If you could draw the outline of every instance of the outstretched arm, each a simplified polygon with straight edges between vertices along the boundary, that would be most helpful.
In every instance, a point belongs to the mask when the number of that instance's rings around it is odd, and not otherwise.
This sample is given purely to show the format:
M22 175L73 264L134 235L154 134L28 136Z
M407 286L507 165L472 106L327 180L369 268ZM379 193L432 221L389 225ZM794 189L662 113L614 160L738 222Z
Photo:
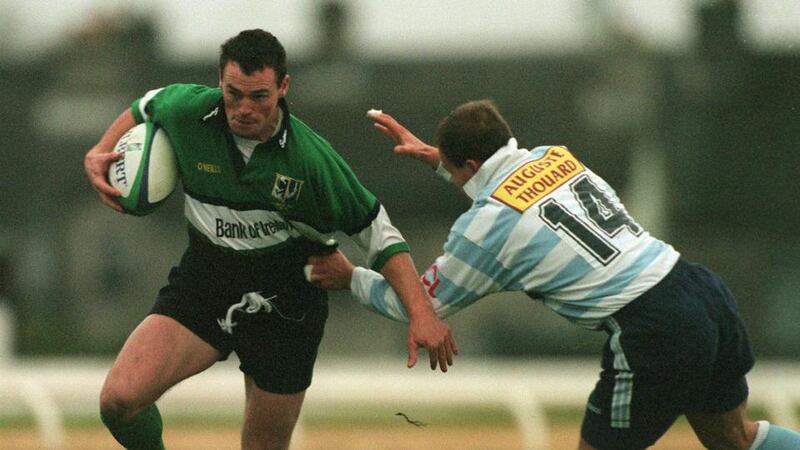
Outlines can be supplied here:
M445 253L436 258L435 262L422 275L421 280L434 313L442 319L467 307L487 295L505 290L507 285L497 280L509 278L508 269L503 269L493 277L487 275L481 261L496 260L496 255L476 248L475 244L462 236L452 232L445 247ZM409 321L409 317L405 307L391 285L382 274L363 267L354 267L342 253L338 251L328 255L310 257L308 261L307 274L309 281L319 287L329 289L350 289L354 297L366 308L390 319L403 322ZM464 261L453 254L464 254L469 250L478 260L472 262Z
M355 298L366 308L387 318L400 322L408 322L409 318L405 308L400 299L386 282L381 274L362 267L355 267L341 251L338 250L330 254L326 255L311 256L305 269L308 281L318 287L333 290L345 290L350 289ZM369 288L374 285L378 287L379 292L371 293ZM359 282L355 277L362 278L366 282ZM435 311L438 315L441 311Z
M374 109L367 112L367 117L373 121L373 126L379 131L388 137L395 143L394 152L399 155L404 155L421 161L433 169L437 169L439 165L439 149L424 142L418 138L390 115Z
M388 261L383 271L387 276L362 268L356 269L339 250L328 255L310 257L306 271L307 278L313 284L324 289L350 289L354 270L364 271L366 275L373 275L379 279L391 294L388 309L392 311L387 313L385 308L370 307L370 299L365 296L358 300L367 307L392 319L409 323L408 346L409 356L408 367L413 367L417 358L417 349L421 344L428 350L432 370L436 368L437 363L443 372L447 370L447 366L452 365L453 356L458 353L457 345L448 326L438 319L432 303L428 299L418 279L409 280L402 276L396 279L397 272L401 270L404 274L417 272L405 270L403 264L411 264L410 256L406 253L396 255ZM398 296L395 291L405 291L404 295ZM389 277L396 278L390 283L386 283Z
M113 151L115 145L125 132L134 127L136 123L131 110L127 109L112 123L96 145L86 153L84 160L84 167L87 177L99 195L102 202L111 208L124 214L124 209L113 199L120 196L121 192L111 186L106 178L108 170L113 161L121 159L124 155Z

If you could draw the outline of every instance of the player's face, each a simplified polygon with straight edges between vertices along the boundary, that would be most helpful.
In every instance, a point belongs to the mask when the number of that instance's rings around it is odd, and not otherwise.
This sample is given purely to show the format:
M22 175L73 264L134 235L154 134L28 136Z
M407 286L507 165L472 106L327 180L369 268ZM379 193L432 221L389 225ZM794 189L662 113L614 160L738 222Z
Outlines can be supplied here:
M247 75L241 69L238 63L231 61L226 64L220 78L220 86L222 90L227 121L232 133L243 138L265 141L271 137L276 127L279 116L278 109L278 100L286 95L289 85L288 74L278 84L274 69L268 67L259 71L255 71Z

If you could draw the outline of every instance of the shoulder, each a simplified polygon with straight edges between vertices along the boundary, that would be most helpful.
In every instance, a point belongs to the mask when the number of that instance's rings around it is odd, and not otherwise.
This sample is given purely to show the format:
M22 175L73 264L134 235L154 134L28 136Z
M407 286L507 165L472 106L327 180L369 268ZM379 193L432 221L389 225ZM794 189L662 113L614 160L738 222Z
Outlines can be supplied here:
M165 87L155 98L164 106L186 112L190 112L195 111L199 114L207 113L209 109L219 101L221 97L221 91L217 88L213 88L208 86L193 84L173 84Z
M291 131L291 143L313 167L320 169L329 168L335 166L347 166L342 158L333 147L330 142L294 115L290 115Z
M186 117L195 118L201 118L208 114L221 99L221 91L217 88L193 84L172 84L165 87L151 90L142 97L133 102L132 106L137 122L147 121L168 122Z
M476 199L468 210L459 216L452 226L450 232L463 237L477 244L483 242L486 235L496 232L501 227L506 226L505 220L499 220L503 217L513 212L510 208L507 208L490 198L482 197Z
M290 119L291 129L297 144L328 151L333 151L333 148L329 141L320 135L304 122L294 115L290 114Z

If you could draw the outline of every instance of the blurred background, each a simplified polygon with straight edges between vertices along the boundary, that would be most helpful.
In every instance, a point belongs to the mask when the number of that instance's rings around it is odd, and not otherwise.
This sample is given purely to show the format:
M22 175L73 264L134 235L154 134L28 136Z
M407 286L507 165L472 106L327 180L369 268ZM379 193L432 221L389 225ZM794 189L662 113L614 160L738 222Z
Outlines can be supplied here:
M673 244L684 255L720 272L737 298L759 357L800 357L800 213L796 172L800 160L800 4L794 0L558 0L384 1L146 0L119 2L96 0L0 0L0 138L0 341L4 354L112 356L147 311L187 242L180 191L152 216L140 218L119 215L102 205L83 174L83 156L117 115L148 90L178 81L216 85L218 45L243 29L259 27L274 32L287 48L292 85L288 98L292 111L329 140L383 203L410 243L420 271L440 253L451 222L470 205L465 196L414 162L392 155L390 142L372 129L364 113L374 107L393 114L423 139L430 140L438 120L459 103L478 98L493 98L525 148L554 143L568 146L616 188L634 217L651 232ZM464 354L497 356L595 355L605 336L577 328L523 295L502 295L485 299L448 320ZM330 319L320 358L405 354L405 327L361 309L345 292L332 294Z

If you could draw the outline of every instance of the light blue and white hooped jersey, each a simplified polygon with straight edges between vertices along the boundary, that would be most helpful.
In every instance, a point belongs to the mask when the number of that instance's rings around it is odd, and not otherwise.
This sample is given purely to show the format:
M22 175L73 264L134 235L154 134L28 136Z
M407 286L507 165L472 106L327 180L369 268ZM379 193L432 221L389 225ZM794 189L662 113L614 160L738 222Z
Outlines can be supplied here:
M438 316L443 317L460 310L489 294L504 291L523 291L568 319L590 329L597 329L605 319L652 287L668 273L679 258L679 253L669 245L653 237L631 218L614 191L605 181L587 168L563 146L538 147L530 151L518 148L513 138L486 161L464 187L464 191L474 199L473 206L452 225L444 251L422 277ZM407 321L406 312L396 294L379 273L358 267L353 273L351 290L364 306L393 320Z

